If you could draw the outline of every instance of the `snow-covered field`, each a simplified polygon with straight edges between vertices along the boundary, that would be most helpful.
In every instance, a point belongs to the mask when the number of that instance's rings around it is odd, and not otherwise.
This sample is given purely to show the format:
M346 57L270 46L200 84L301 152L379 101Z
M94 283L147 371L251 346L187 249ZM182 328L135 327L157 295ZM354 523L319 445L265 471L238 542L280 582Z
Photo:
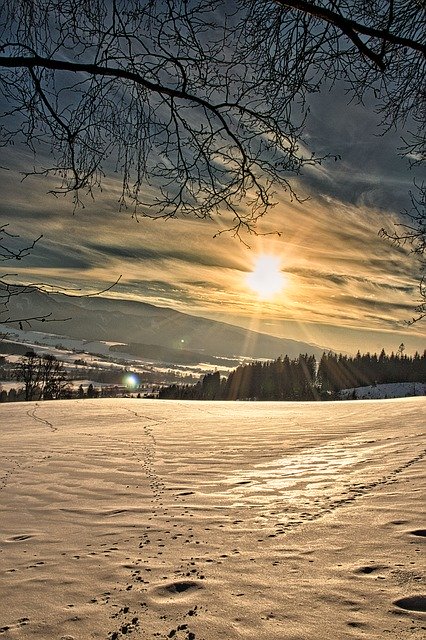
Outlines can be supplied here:
M391 400L324 403L247 403L155 401L128 399L15 403L0 405L0 638L59 640L117 639L236 640L420 639L426 636L426 590L424 566L425 519L425 397Z

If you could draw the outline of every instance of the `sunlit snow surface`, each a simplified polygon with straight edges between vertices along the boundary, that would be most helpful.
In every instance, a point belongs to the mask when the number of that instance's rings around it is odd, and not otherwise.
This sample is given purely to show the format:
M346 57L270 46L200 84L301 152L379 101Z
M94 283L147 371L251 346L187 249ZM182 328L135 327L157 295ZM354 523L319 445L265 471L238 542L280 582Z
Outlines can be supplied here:
M151 401L129 399L0 404L0 574L0 638L86 639L171 638L178 640L285 640L367 638L423 638L426 625L424 563L425 440L424 435L426 400L422 397L393 400L326 403L259 403Z

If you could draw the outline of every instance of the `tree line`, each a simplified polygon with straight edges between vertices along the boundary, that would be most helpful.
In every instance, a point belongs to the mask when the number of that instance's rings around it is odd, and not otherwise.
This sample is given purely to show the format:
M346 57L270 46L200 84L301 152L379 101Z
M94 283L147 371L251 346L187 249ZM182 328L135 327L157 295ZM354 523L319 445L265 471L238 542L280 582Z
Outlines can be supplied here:
M426 350L421 357L417 352L412 358L403 354L402 344L397 354L392 353L388 356L383 349L380 354L368 354L361 355L359 351L354 358L343 355L329 354L324 353L320 361L318 371L318 380L322 390L333 393L344 389L377 384L407 382L426 382Z
M411 357L404 355L403 349L396 354L387 355L383 349L379 356L369 354L361 355L359 351L355 357L325 352L318 363L315 356L301 355L294 359L284 356L268 362L256 362L240 365L226 377L221 378L219 372L206 374L196 385L172 385L159 389L159 399L212 400L287 400L291 401L336 399L339 391L349 388L387 383L408 382L426 383L426 350L421 357L418 353Z
M318 363L315 357L305 354L291 360L287 355L268 362L257 361L239 366L223 378L219 372L205 374L196 384L176 384L160 387L158 394L159 399L210 400L289 400L293 401L338 399L340 390L386 383L411 382L426 383L426 351L410 356L404 355L404 346L400 345L398 352L387 355L383 349L379 355L369 353L362 355L359 351L354 357L325 351ZM30 350L18 361L12 376L23 385L21 389L1 392L0 402L19 400L45 400L75 397L79 398L114 397L119 394L119 386L97 390L91 383L86 392L81 384L76 394L72 394L64 363L52 355L39 355Z
M81 383L75 395L72 391L68 374L64 362L49 354L41 355L31 350L26 352L18 361L16 365L8 368L7 374L9 379L13 379L23 385L17 389L10 389L8 394L5 390L0 391L0 402L16 401L46 400L80 398L115 397L118 393L118 386L105 389L97 389L91 382L85 391ZM117 371L105 371L105 378L113 375L113 381L117 382ZM83 360L75 360L74 364L85 364ZM5 365L6 360L3 356L0 360L0 364ZM94 368L87 371L92 374L98 370ZM0 372L4 369L0 368Z
M3 343L0 347L5 353L22 356L16 362L8 359L5 355L0 355L0 381L17 381L19 385L6 391L0 383L0 403L30 400L39 400L83 398L107 398L118 397L126 393L126 384L122 382L135 371L125 366L119 367L111 365L107 368L94 362L89 363L81 358L75 359L72 364L68 364L52 355L41 355L25 346L18 343ZM149 386L153 387L174 382L178 380L186 381L187 384L196 382L199 376L193 373L187 375L172 369L160 372L151 366L148 371L136 372L140 386ZM78 388L74 388L73 382L84 379L91 380L87 387L80 384ZM56 348L64 348L59 344Z
M16 389L10 389L8 393L4 390L0 390L0 402L17 401L46 400L80 398L115 397L119 395L123 374L132 373L126 369L99 370L96 366L84 369L86 376L101 383L110 383L108 387L97 388L91 383L84 389L81 383L75 393L71 387L69 373L65 367L65 363L50 354L41 355L32 350L28 350L19 359L16 364L8 363L4 356L0 356L0 371L3 375L2 379L15 380L23 385ZM84 360L76 359L74 365L86 366L87 364Z

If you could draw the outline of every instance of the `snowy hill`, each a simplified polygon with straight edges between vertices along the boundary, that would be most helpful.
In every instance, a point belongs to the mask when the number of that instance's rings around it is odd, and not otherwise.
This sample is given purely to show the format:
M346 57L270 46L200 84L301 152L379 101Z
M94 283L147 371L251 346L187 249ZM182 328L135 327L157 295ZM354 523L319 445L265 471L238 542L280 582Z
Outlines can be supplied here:
M341 400L360 399L382 399L399 398L417 396L422 396L426 395L426 386L424 383L414 382L404 382L402 383L395 383L372 385L342 390L339 395Z

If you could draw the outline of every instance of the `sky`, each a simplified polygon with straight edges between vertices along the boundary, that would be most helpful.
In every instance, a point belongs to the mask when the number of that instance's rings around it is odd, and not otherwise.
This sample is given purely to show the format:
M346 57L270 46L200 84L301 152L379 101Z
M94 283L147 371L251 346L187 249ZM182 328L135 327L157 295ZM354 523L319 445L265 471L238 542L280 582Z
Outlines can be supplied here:
M313 150L341 155L340 161L329 160L320 167L308 168L292 182L298 193L307 199L302 202L290 201L286 193L276 193L276 204L259 223L259 235L242 236L243 242L228 233L216 234L227 227L226 218L210 220L135 220L129 211L119 211L120 179L108 176L94 201L86 201L86 208L74 211L70 198L57 198L47 193L56 183L53 177L31 176L23 182L21 172L33 165L33 157L23 148L2 148L0 179L1 188L0 219L21 235L24 244L43 234L30 256L8 268L19 282L41 282L88 293L105 288L122 275L120 282L107 294L112 297L134 299L292 339L301 340L344 352L394 350L403 342L408 353L426 348L425 322L407 326L418 300L419 264L408 248L395 246L378 235L382 226L391 231L404 208L410 208L409 194L414 176L420 177L397 152L401 135L394 131L379 137L378 119L373 110L353 103L338 89L312 97L305 142ZM282 286L268 299L250 286L249 279L261 255L272 257L282 277Z

